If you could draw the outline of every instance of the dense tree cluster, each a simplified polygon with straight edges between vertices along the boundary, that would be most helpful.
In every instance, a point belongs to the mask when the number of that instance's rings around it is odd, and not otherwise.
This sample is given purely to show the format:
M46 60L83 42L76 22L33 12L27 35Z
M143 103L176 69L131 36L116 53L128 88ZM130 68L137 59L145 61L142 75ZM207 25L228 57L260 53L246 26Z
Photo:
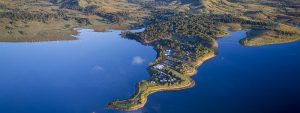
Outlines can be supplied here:
M1 18L8 18L12 20L22 20L26 21L31 20L43 21L43 22L47 21L51 19L58 18L56 14L46 13L30 13L25 11L17 10L14 10L6 12L1 12L0 15Z
M15 21L33 21L46 22L50 20L57 19L62 19L67 20L71 19L76 20L76 22L83 25L87 25L91 23L89 21L87 18L76 17L72 17L68 16L61 10L57 11L57 13L48 13L40 12L38 13L34 12L30 12L19 10L15 9L17 10L12 10L5 12L0 12L0 18L8 18Z
M117 24L121 23L125 20L129 20L127 19L129 18L127 13L125 12L111 13L97 12L95 14L100 17L107 19L105 20L111 23L117 23Z
M272 25L274 24L270 21L263 21L253 20L249 20L233 16L234 15L228 14L224 14L220 15L216 14L212 14L211 16L210 14L210 18L217 22L224 23L237 23L246 24L253 25L268 26Z
M7 8L5 4L1 4L0 2L0 9L6 9Z
M219 33L220 32L216 27L217 23L210 19L208 15L198 15L180 14L176 14L174 15L169 15L165 16L159 15L159 17L155 17L155 20L152 20L152 24L146 27L145 31L139 34L139 35L143 40L151 42L160 39L167 39L173 37L180 37L182 38L187 37L206 38L210 38Z
M75 17L74 20L75 18L76 22L82 25L90 25L91 24L89 20L90 19L85 18Z
M88 6L82 9L82 12L87 15L95 15L97 11L98 6L94 5L89 5L91 6Z
M65 8L75 10L81 10L83 9L79 6L79 2L76 0L50 0L51 3L55 4L59 4L60 6L60 8Z

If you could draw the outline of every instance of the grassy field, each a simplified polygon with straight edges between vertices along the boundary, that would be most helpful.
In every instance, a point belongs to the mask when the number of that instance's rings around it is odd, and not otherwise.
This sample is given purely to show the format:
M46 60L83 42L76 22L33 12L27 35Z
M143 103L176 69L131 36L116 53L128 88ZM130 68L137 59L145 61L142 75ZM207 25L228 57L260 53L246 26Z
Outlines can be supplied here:
M275 21L287 24L291 24L300 25L300 17L298 16L300 13L299 9L300 1L291 0L287 1L263 0L203 0L203 4L204 9L201 9L205 12L221 14L231 14L239 16L245 18L251 19L269 21L267 20Z
M258 46L272 44L277 44L297 41L300 40L299 31L300 30L290 25L296 25L294 26L300 25L300 16L299 18L300 12L298 6L300 5L299 1L292 0L288 1L279 1L257 0L203 0L204 11L206 12L218 14L231 14L243 18L247 20L268 21L276 23L280 23L278 25L268 26L258 26L250 27L253 25L247 25L246 29L251 29L247 34L247 38L240 40L241 44L248 46ZM243 28L243 24L237 23L231 23L225 24L219 26L220 29L228 29L232 31L238 31Z
M220 14L231 14L243 18L253 20L273 21L282 22L286 24L299 24L300 20L299 16L299 8L296 7L300 2L296 1L280 2L282 1L254 0L203 0L203 2L186 0L158 1L154 2L145 0L141 1L117 0L75 0L71 5L71 2L67 0L56 0L58 1L42 0L38 1L34 0L20 0L16 1L6 0L2 0L0 3L0 13L4 13L8 11L14 13L17 8L17 10L26 12L29 14L58 14L58 12L63 12L63 15L74 19L66 19L63 17L56 19L55 22L47 20L43 22L39 20L26 20L17 18L15 19L11 19L3 17L0 17L0 23L4 26L0 26L0 33L2 34L0 37L8 41L11 39L23 41L26 40L21 38L34 38L37 42L40 37L44 37L43 33L52 33L56 35L63 34L62 38L73 33L72 29L76 27L93 28L97 31L105 31L106 29L113 28L119 29L130 28L135 25L143 23L144 20L160 11L163 12L172 11L179 12L183 12L195 14L207 13ZM231 30L236 31L241 29L241 26L238 22L225 25ZM88 25L84 25L75 21L74 18L86 19L91 23ZM94 13L96 12L101 12L101 14ZM227 35L225 33L219 36ZM33 23L40 23L38 24L31 24Z
M38 1L34 0L20 0L16 1L6 0L0 0L0 13L7 16L0 16L0 33L2 34L0 37L0 41L8 41L11 39L12 42L19 41L35 41L58 40L64 40L66 36L71 34L75 31L72 31L74 27L92 28L96 31L104 31L107 29L126 29L131 28L137 24L143 23L144 19L152 15L153 12L167 10L184 11L188 11L190 6L189 4L181 4L178 2L165 2L165 4L155 3L148 1L129 2L128 0L73 0L72 2L68 0L56 0L58 1L42 0ZM36 15L42 16L47 14L56 15L55 20L54 17L50 17L50 21L46 15L45 18L37 17ZM91 23L83 24L75 20L84 19L89 21ZM52 33L56 37L61 34L61 39L57 38L53 38L53 36L47 36ZM26 13L26 15L19 14L20 11ZM35 17L28 18L33 15ZM69 36L67 39L71 39Z
M259 46L272 44L276 44L292 42L300 40L300 29L290 26L282 24L278 24L280 25L275 26L272 28L265 30L252 30L247 33L247 37L246 38L241 40L240 43L245 46Z
M24 23L19 21L11 21L7 19L2 19L0 22L3 25L7 25L5 26L0 26L0 32L1 36L0 37L0 41L4 42L29 42L44 41L65 40L73 40L77 38L71 36L71 34L76 34L76 32L72 29L76 26L74 26L74 22L70 21L49 21L47 24L40 22L33 21Z

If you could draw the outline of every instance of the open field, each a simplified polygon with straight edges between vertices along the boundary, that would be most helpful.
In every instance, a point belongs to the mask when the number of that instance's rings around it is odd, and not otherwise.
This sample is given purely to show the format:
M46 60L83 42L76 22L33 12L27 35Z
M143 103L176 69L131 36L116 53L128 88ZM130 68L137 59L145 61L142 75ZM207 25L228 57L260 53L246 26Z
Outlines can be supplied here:
M300 29L290 26L285 25L283 24L279 24L279 25L269 28L271 29L261 30L252 30L247 33L247 37L244 39L243 39L240 41L242 45L249 46L259 46L271 44L276 44L292 42L300 40Z

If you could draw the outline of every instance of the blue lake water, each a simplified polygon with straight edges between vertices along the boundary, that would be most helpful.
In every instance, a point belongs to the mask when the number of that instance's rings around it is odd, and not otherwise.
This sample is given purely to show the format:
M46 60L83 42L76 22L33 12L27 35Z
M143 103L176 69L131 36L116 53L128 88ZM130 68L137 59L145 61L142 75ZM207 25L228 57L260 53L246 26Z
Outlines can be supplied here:
M119 111L105 109L105 105L112 100L119 98L126 98L130 96L134 93L135 86L140 80L147 79L149 76L146 70L148 63L156 58L156 52L150 47L144 46L132 40L122 39L119 35L121 31L115 31L100 33L94 32L91 30L85 29L80 31L79 40L71 41L50 42L32 43L0 43L0 113L90 113L94 112L98 113L115 112Z
M168 113L300 113L300 46L300 42L284 44L263 46L261 47L243 47L238 42L240 39L245 37L246 31L232 32L230 36L226 37L219 40L219 55L204 64L198 69L199 73L193 77L196 82L196 86L193 88L176 92L163 92L150 95L149 102L143 111L147 112Z
M121 113L124 111L107 110L104 105L112 100L125 98L131 96L134 91L136 83L141 80L147 79L149 75L146 70L148 63L154 60L156 55L155 51L150 47L142 45L134 41L120 38L119 33L122 31L115 31L98 33L84 28L78 36L79 40L72 41L29 43L0 43L0 113L113 113ZM285 44L264 46L260 47L244 47L238 44L238 40L245 37L245 31L233 32L231 36L219 40L219 55L202 65L199 69L199 73L192 78L196 81L196 87L185 90L173 92L161 92L150 95L149 100L144 108L131 113L280 113L300 113L300 95L300 42Z

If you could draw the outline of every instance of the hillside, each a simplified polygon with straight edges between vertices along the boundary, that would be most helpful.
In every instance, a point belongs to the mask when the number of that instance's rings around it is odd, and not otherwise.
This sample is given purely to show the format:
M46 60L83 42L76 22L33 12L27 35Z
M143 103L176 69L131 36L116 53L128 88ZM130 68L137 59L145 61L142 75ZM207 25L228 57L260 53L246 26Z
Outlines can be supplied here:
M241 19L259 21L280 23L288 25L300 25L300 2L296 0L38 0L1 0L0 5L0 32L1 34L0 41L38 41L61 40L69 40L76 39L69 34L74 34L73 28L82 27L92 28L99 32L109 28L118 29L126 29L142 25L149 25L148 19L157 18L155 15L162 13L179 13L196 14L194 15L203 14L231 15ZM226 25L239 25L239 23L230 23Z
M246 8L246 6L251 6L254 4L249 1L245 3L237 2L231 2L224 0L205 0L199 9L193 9L198 11L191 12L189 11L184 13L180 12L161 12L150 19L144 31L139 33L125 32L122 35L123 37L135 40L144 44L152 46L158 53L156 60L149 65L148 70L150 74L150 78L139 82L135 93L129 98L121 100L116 100L108 104L108 107L113 109L128 110L136 110L141 108L146 104L148 96L153 93L160 91L179 90L193 87L194 82L191 78L197 71L196 69L205 61L215 56L218 45L216 39L228 34L226 34L227 29L236 31L249 28L248 37L240 41L244 46L258 46L271 44L291 42L300 40L300 29L285 24L296 24L287 22L280 23L279 19L275 18L267 18L263 19L249 16L244 12L255 11L259 11L253 8ZM277 8L273 7L274 12L270 13L266 10L260 12L267 15L274 15L274 17L278 14L288 16L291 20L298 17L282 13L276 12ZM264 7L263 3L258 6ZM191 4L192 7L195 4Z
M231 14L239 16L246 18L252 19L267 20L271 20L288 24L292 24L299 25L300 23L300 1L292 0L203 0L204 11L211 13L226 14Z
M144 106L147 101L147 96L158 91L173 90L178 90L193 87L194 83L191 77L197 72L197 68L205 61L215 56L217 52L218 45L216 40L228 34L227 30L238 31L244 29L249 30L245 39L240 40L240 43L245 46L259 46L273 44L292 42L300 40L300 30L294 26L300 26L300 2L295 0L2 0L0 3L0 42L32 42L45 41L68 40L76 40L71 34L76 34L73 28L90 28L100 32L109 29L128 29L140 27L144 27L145 31L136 33L128 32L123 32L121 35L125 38L131 39L153 47L158 52L156 60L149 65L148 69L150 76L149 80L144 80L139 83L135 94L130 98L122 100L116 100L108 104L109 108L125 110L135 110Z
M142 23L145 18L157 12L168 10L183 12L189 11L191 5L190 1L182 0L184 1L165 1L157 0L159 1L147 0L38 0L40 1L32 0L2 0L0 3L0 25L0 33L4 35L0 35L0 41L17 41L39 41L56 40L61 37L63 41L67 36L67 39L75 39L69 36L71 35L74 27L86 27L93 28L97 31L102 31L108 28L122 29L127 28L133 25Z

